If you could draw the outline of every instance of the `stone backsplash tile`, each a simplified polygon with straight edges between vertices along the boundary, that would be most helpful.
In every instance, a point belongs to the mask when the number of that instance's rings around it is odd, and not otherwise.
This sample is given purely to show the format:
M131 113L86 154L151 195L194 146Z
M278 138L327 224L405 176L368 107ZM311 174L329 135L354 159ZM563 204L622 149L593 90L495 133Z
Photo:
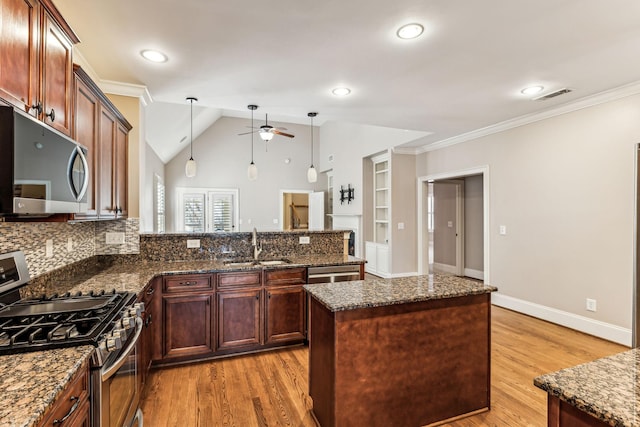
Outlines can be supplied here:
M197 234L193 233L167 234L140 234L140 258L151 261L192 260L217 260L231 258L253 258L252 233L211 233ZM319 232L258 232L257 238L262 251L259 257L263 259L296 255L301 256L305 255L344 254L344 231L324 231ZM200 248L187 248L187 240L200 240ZM303 244L299 243L299 237L309 237L309 244Z
M22 250L25 254L31 277L35 278L49 272L78 262L97 255L122 254L139 254L139 219L134 218L123 220L88 222L0 222L0 253ZM105 236L107 231L120 231L125 232L125 244L119 245L105 245ZM52 240L53 250L49 258L46 253L46 243L48 239Z

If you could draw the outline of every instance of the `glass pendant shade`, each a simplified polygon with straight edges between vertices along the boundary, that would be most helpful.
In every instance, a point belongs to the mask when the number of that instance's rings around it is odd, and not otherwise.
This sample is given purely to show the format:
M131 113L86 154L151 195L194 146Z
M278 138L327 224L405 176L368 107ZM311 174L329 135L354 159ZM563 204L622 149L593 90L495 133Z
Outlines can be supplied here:
M273 139L274 134L268 131L262 130L260 130L259 133L260 136L263 141L269 141L272 139Z
M307 173L307 178L309 183L315 183L317 180L317 172L313 165L311 165L308 170Z
M252 161L249 166L247 172L248 178L250 181L254 181L257 179L258 175L258 171L257 167L253 161Z
M196 176L197 167L196 162L193 158L190 158L186 163L185 167L185 171L186 177L191 178Z

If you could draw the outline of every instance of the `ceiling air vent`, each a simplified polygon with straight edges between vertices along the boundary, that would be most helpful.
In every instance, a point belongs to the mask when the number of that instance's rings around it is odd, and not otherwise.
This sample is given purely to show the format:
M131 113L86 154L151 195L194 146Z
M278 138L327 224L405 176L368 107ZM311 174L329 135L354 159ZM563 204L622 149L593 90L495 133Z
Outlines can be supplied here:
M567 88L563 88L553 92L540 96L536 98L533 98L533 100L538 101L543 101L568 93L572 92L572 90Z

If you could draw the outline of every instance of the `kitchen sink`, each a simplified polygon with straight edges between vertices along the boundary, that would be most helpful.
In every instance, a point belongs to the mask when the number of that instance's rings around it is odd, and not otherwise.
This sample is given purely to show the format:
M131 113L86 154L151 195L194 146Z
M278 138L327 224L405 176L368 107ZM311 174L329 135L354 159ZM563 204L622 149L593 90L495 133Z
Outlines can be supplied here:
M229 261L225 261L222 263L226 266L233 267L246 267L256 265L256 261L250 260L230 260Z
M292 261L285 259L272 259L270 260L231 260L223 261L223 265L231 267L239 267L262 266L270 266L288 264Z
M285 259L279 259L275 260L267 260L259 261L260 266L261 265L268 266L277 265L288 264L292 261Z

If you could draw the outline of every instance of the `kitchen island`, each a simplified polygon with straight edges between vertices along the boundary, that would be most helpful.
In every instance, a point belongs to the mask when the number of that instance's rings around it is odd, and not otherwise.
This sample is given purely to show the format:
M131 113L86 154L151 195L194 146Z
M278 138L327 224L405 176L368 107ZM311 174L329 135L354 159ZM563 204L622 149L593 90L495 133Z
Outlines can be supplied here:
M640 350L634 349L628 351L555 372L543 375L534 379L534 384L548 393L548 427L574 426L603 426L636 427L640 426L640 391L638 373L640 369Z
M310 297L309 365L310 373L310 395L313 401L313 412L322 427L339 426L418 426L436 423L487 410L490 406L490 293L498 289L477 281L449 275L436 274L393 279L374 279L332 284L304 285Z

